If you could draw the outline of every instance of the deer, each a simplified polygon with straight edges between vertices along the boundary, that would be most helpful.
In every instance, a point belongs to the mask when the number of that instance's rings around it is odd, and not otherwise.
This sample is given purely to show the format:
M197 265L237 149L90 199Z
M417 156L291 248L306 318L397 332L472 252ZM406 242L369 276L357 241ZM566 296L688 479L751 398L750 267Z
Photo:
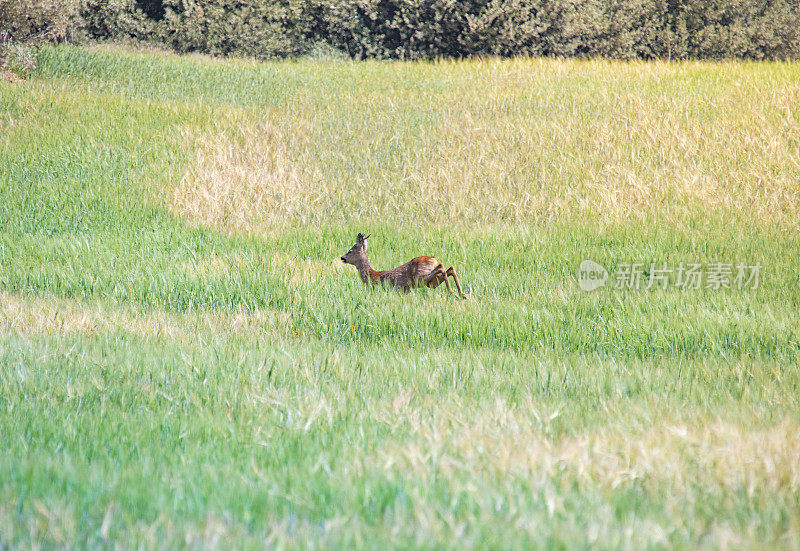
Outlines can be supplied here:
M409 292L411 288L427 286L434 289L444 282L449 292L454 293L447 277L452 277L461 299L466 299L467 295L462 291L457 274L452 266L445 270L442 262L433 256L420 256L390 270L374 270L371 266L366 253L367 247L367 239L371 236L358 233L355 244L346 254L341 257L342 262L355 266L364 284L368 285L389 284L402 291Z

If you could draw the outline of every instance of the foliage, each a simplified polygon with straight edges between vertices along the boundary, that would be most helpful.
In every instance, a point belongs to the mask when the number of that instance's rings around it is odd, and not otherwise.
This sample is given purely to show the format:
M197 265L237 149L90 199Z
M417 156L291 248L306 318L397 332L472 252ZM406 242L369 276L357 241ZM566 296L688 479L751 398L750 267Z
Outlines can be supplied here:
M75 29L80 26L80 11L83 4L82 0L0 0L0 34L2 39L26 40L34 38L56 41L63 41L71 37Z
M83 0L82 19L82 32L84 38L93 39L112 39L118 42L137 41L157 41L156 31L157 27L156 23L141 10L136 0Z
M63 3L50 0L0 1L0 21L15 38L39 35L55 39L136 40L160 44L180 52L196 51L217 55L236 55L263 58L306 55L324 44L353 58L387 58L410 59L488 55L601 56L624 59L641 58L704 58L797 59L800 55L800 2L796 0L543 0L266 0L69 0Z

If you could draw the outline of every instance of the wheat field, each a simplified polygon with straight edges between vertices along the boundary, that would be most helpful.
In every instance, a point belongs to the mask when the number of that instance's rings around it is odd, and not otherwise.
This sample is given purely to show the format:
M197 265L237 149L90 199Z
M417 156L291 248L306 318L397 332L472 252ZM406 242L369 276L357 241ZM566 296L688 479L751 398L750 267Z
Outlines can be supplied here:
M796 548L800 543L800 233L800 65L793 63L723 63L532 59L414 62L274 61L226 60L106 47L46 47L38 50L36 72L24 82L0 82L0 548L602 548ZM339 261L361 231L372 234L369 252L373 267L389 268L426 253L455 266L470 298L461 302L441 289L403 293L363 286L355 270ZM693 264L760 265L758 286L680 288L674 271L664 286L614 286L614 274L640 264L645 282L655 266ZM585 293L578 284L578 267L589 258L613 274L607 286Z

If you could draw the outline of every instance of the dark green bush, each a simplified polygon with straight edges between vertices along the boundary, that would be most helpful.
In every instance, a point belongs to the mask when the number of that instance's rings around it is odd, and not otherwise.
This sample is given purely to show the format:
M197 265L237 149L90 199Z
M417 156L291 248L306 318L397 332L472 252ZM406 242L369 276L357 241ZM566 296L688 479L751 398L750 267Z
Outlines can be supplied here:
M302 53L298 48L303 42L303 36L293 36L290 26L292 13L287 3L232 0L208 0L201 2L190 0L163 0L164 16L160 26L161 40L178 52L198 51L218 55L245 55L259 58L296 55Z
M680 15L685 20L687 53L690 57L718 59L732 57L759 59L797 59L800 52L800 10L796 1L774 1L692 0L686 2Z
M21 41L35 39L39 39L55 41L63 41L71 38L75 29L80 28L80 11L83 4L83 0L0 0L0 39L7 41Z
M324 50L356 58L387 58L410 59L483 55L600 56L625 59L642 58L701 58L800 59L800 0L327 0L0 0L0 27L15 38L41 34L57 39L141 40L158 43L180 52L198 51L218 55L243 55L261 58L308 55Z
M85 38L92 39L112 39L118 41L145 41L154 40L158 25L140 7L136 0L83 0L82 13L82 33Z

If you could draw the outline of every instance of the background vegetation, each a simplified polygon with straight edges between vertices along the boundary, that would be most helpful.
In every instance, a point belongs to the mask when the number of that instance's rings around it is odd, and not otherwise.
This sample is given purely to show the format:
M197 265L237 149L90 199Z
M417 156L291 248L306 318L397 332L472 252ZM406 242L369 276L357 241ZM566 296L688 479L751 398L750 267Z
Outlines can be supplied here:
M106 49L45 46L25 82L0 82L0 546L149 547L501 547L505 548L796 547L800 544L800 277L798 109L800 66L793 63L631 62L528 59L421 62L241 61ZM582 292L575 283L577 266L588 257L612 269L626 262L743 262L765 266L758 290L666 289ZM461 302L442 290L404 294L363 287L354 270L338 261L360 231L372 232L370 256L376 267L394 266L418 254L433 254L456 267L471 299Z
M796 0L387 0L267 0L0 0L0 30L18 41L32 36L75 42L102 40L145 42L178 51L266 58L311 55L333 55L361 58L427 59L445 57L529 55L533 56L692 59L746 58L751 59L797 59L800 52L800 2Z

